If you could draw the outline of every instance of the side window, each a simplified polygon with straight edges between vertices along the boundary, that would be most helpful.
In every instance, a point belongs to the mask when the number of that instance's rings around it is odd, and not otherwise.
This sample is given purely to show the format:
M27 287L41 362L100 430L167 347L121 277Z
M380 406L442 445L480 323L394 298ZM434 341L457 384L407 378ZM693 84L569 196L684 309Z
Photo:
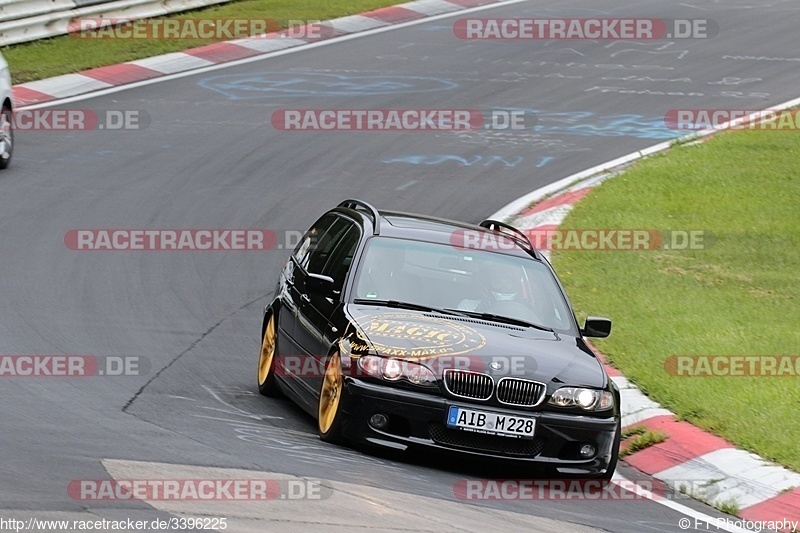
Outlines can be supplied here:
M349 224L346 220L340 217L336 217L336 221L332 224L330 228L319 240L309 256L307 272L316 273L322 273L324 267L340 240L344 233L348 228Z
M320 273L338 241L348 226L347 222L339 216L330 214L324 216L304 235L293 256L298 265L308 272L315 273Z
M348 272L352 264L353 258L361 236L361 233L357 226L349 223L346 231L324 268L322 274L330 276L334 281L334 291L341 292Z
M325 234L330 227L337 219L334 215L326 214L318 220L315 223L305 234L293 252L293 257L299 266L307 269L310 253L318 241L320 236Z

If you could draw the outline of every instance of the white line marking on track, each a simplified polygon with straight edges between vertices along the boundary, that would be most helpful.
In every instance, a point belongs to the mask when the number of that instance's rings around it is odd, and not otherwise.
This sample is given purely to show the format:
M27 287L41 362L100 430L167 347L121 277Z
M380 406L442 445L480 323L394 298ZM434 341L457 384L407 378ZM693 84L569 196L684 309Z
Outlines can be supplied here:
M401 191L405 190L419 182L416 180L411 180L405 184L397 187L396 190Z
M731 516L729 521L727 522L695 510L674 501L662 498L640 487L634 482L622 476L615 474L611 482L619 485L626 490L630 490L636 494L652 501L658 503L687 516L706 523L718 530L723 530L732 533L756 533L751 530L745 529L737 526L731 522L738 520L736 517ZM619 482L625 482L624 485Z
M234 406L223 400L217 392L207 386L203 385L203 388L216 400L229 409L223 409L212 407L202 407L205 409L221 412L258 420L267 419L284 419L280 416L275 416L255 414Z

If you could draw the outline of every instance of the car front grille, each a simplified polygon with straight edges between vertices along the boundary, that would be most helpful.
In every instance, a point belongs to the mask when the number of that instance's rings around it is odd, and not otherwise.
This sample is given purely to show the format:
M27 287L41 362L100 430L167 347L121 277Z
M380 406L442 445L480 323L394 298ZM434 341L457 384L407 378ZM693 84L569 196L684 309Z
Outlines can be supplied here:
M518 406L525 406L529 407L538 405L544 398L546 390L546 386L541 383L523 379L515 378L502 378L499 382L497 388L497 398L499 402L506 404Z
M455 429L449 428L440 423L429 423L429 434L431 439L438 444L465 449L510 455L534 457L540 454L544 448L545 440L542 436L531 439L515 438L491 435Z
M444 383L447 390L452 395L470 399L484 401L492 397L494 386L493 379L487 374L458 370L448 369L444 371Z

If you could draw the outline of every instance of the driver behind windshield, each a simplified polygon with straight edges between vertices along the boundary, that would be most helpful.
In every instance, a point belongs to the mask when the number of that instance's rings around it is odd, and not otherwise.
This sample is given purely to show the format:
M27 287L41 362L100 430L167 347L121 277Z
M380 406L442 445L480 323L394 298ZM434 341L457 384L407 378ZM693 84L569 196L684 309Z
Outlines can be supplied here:
M458 306L459 310L482 312L489 312L501 302L526 301L528 296L525 290L524 273L520 267L501 261L486 261L482 266L479 278L481 286L479 299L463 299Z

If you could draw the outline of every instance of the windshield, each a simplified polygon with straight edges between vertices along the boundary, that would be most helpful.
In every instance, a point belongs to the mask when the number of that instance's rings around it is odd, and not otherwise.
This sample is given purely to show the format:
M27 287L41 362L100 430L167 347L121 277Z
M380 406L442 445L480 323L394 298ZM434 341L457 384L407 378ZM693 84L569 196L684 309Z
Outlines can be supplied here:
M569 309L549 268L543 263L525 258L478 250L460 249L450 245L381 237L374 237L368 242L355 283L353 299L376 300L393 300L442 309L454 309L466 312L494 314L548 327L564 333L576 334Z

